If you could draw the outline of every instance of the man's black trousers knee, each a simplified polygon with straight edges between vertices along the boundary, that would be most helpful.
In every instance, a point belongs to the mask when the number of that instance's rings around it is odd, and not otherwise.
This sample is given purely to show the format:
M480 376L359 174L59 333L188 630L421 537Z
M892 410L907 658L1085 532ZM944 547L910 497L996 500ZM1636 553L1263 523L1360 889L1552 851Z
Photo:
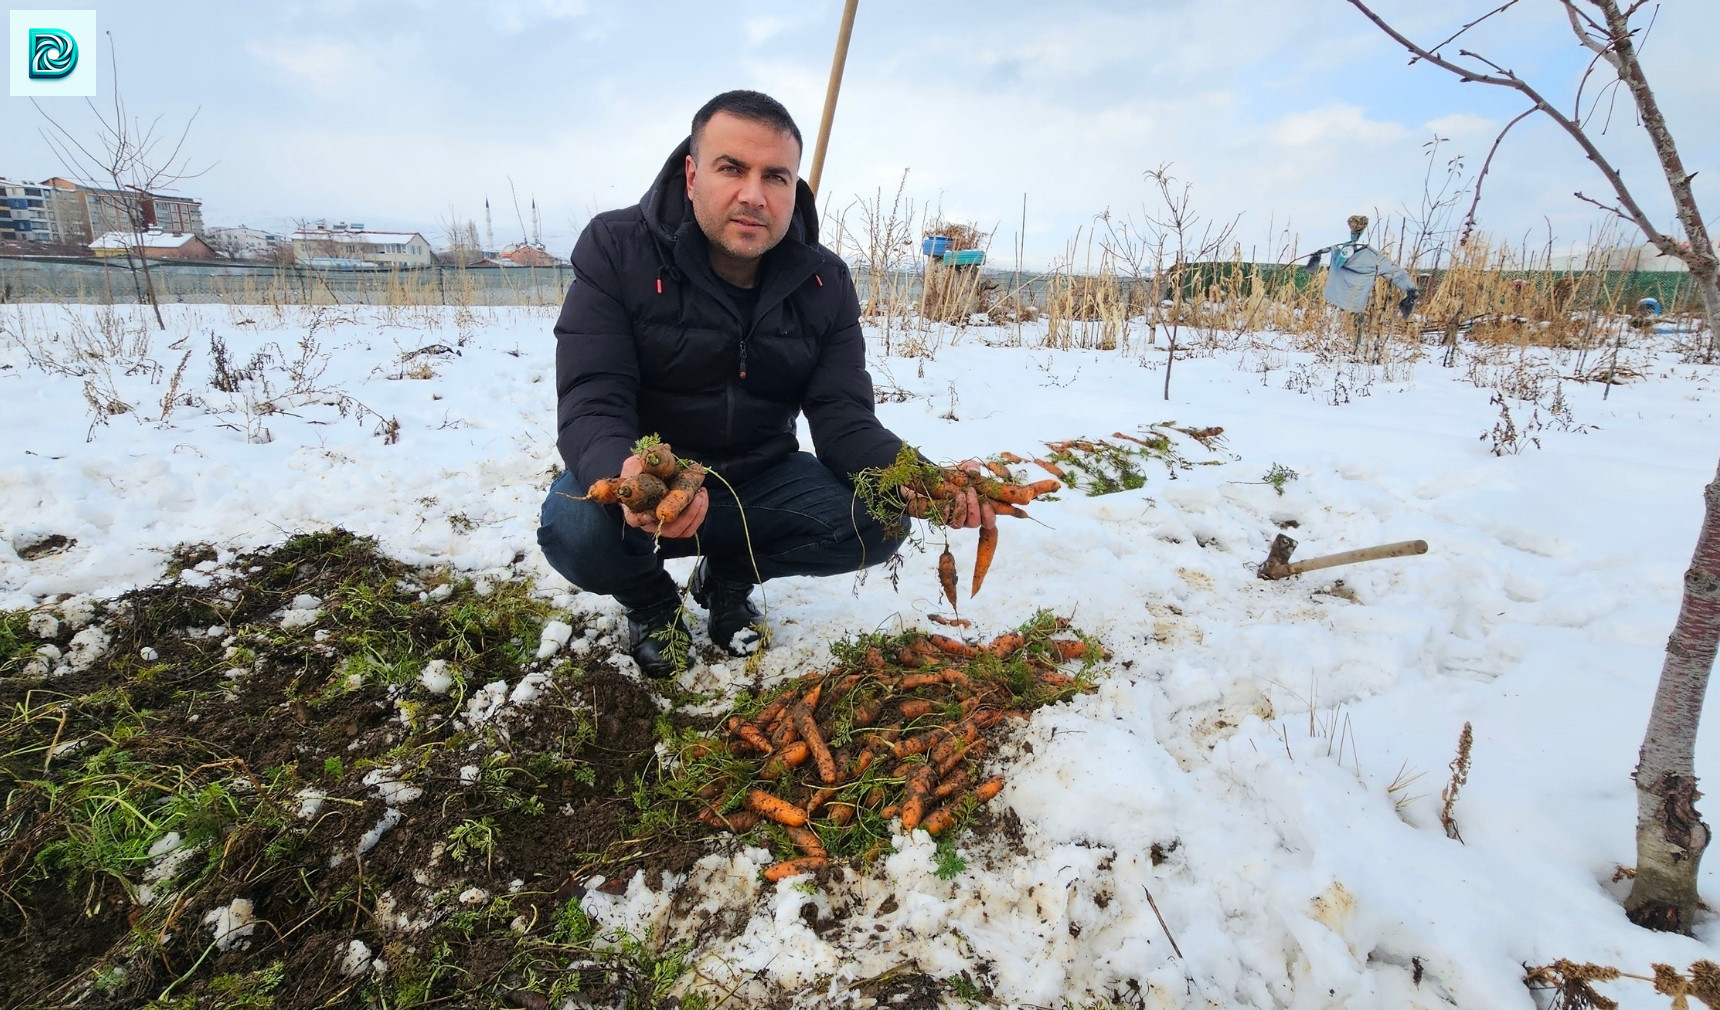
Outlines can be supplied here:
M648 608L672 598L678 591L662 565L662 559L704 555L714 576L727 581L752 583L788 575L831 575L856 571L886 560L901 546L902 537L889 535L853 490L809 453L797 452L778 464L739 483L732 491L713 475L705 484L710 496L708 512L696 537L655 541L651 535L623 523L620 506L602 506L575 498L586 493L566 471L557 479L543 505L538 540L550 565L581 590L611 596L630 610Z

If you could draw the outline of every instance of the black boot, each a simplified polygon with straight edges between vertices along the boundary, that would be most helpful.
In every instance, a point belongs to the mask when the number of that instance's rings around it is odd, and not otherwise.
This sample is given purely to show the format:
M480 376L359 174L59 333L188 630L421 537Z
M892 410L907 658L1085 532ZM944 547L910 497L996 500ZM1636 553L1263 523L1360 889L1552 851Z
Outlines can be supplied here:
M709 629L712 642L733 656L745 656L757 651L761 640L762 616L749 600L752 583L730 581L712 573L707 558L700 558L689 582L689 590L695 601L709 610Z
M627 611L630 653L647 677L658 679L676 676L690 665L691 651L690 632L682 616L678 598L647 608Z

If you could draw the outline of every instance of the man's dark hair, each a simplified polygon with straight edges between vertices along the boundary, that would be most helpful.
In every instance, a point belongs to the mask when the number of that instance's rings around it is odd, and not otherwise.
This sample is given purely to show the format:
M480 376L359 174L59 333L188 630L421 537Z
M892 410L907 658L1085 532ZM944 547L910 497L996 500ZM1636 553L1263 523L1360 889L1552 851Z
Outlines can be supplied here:
M715 114L722 112L738 118L762 124L792 136L800 149L805 149L802 136L790 113L781 103L764 93L748 90L733 90L717 95L702 106L693 118L691 128L692 150L695 156L702 130Z

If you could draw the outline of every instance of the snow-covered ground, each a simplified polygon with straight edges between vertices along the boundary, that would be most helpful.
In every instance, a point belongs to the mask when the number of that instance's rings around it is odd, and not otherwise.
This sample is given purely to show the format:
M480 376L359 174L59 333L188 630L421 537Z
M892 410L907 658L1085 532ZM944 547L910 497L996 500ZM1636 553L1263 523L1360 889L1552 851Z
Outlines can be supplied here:
M1177 362L1168 404L1161 397L1163 356L989 346L1005 333L974 328L926 358L875 360L874 378L909 397L878 407L885 424L935 457L1042 453L1044 440L1105 436L1162 421L1225 428L1221 465L1152 471L1141 490L1034 505L1035 522L1007 521L986 590L962 611L990 634L1045 608L1072 615L1115 653L1097 693L1039 714L1003 756L1010 780L998 802L1018 814L1024 837L967 843L967 871L943 881L927 837L903 838L881 872L818 888L758 883L753 853L708 857L675 900L635 879L626 894L586 899L598 920L700 939L705 977L794 991L802 1003L839 1000L847 982L911 961L940 978L966 970L1006 1004L1053 1005L1114 994L1162 1007L1532 1007L1522 968L1564 957L1637 971L1714 956L1720 929L1709 919L1694 939L1643 932L1625 922L1614 872L1634 861L1632 767L1720 442L1713 369L1639 356L1648 377L1614 388L1566 382L1572 427L1538 431L1541 447L1499 457L1488 451L1499 409L1466 370L1424 361L1358 387L1334 407L1299 355L1234 351ZM29 607L55 594L112 593L158 578L175 544L257 547L295 531L344 525L407 561L522 571L559 585L535 551L536 510L555 470L551 317L547 310L175 308L161 334L129 311L27 304L0 311L0 607ZM930 555L912 555L897 591L882 577L785 580L765 587L774 636L764 675L798 674L821 662L835 638L920 617L941 604ZM1263 583L1254 572L1273 536L1293 520L1299 558L1408 538L1428 541L1429 554ZM1464 722L1473 724L1472 770L1454 810L1461 843L1440 825L1439 796ZM1646 984L1625 981L1604 988L1625 1006L1665 1007ZM687 676L702 689L738 684L738 670L700 667ZM211 338L225 342L229 392L214 389ZM806 902L848 917L820 932L800 914ZM1698 775L1720 777L1712 733L1697 752ZM1280 494L1260 480L1274 462L1298 472ZM163 400L187 351L175 408L162 422ZM1701 877L1710 904L1720 900L1713 857ZM92 427L92 405L130 404ZM59 553L38 553L52 534L76 541ZM612 603L580 595L574 606L613 613ZM964 572L973 542L955 540ZM1532 408L1509 400L1519 427Z

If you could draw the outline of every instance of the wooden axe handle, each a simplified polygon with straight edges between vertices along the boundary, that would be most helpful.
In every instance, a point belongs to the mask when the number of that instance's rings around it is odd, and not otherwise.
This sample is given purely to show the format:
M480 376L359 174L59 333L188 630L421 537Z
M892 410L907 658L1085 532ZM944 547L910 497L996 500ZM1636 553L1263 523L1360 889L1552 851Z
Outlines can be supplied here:
M1284 569L1284 575L1297 575L1312 571L1360 562L1399 557L1425 554L1429 548L1424 540L1412 540L1347 551L1290 563Z

